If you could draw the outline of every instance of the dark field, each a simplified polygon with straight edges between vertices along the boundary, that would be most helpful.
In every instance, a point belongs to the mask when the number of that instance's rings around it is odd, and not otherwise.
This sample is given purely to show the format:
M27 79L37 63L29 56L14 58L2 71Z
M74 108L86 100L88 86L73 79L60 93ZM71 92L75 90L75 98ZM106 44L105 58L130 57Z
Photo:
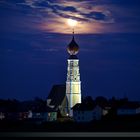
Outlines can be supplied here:
M94 121L85 123L69 122L44 122L40 123L39 121L37 122L32 121L28 120L20 121L10 121L6 120L4 121L0 121L0 131L3 132L15 132L24 132L22 131L29 132L34 132L32 131L39 132L117 132L140 132L140 119L138 118L133 119L131 118L119 118L115 120L106 120Z

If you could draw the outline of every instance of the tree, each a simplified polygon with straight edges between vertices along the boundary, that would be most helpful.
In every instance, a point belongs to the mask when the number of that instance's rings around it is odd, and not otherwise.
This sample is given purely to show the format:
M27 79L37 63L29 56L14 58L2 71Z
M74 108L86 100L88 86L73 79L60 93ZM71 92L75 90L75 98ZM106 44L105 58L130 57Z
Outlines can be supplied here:
M91 96L87 96L83 99L83 103L87 104L88 103L93 103L93 100Z
M95 105L94 101L91 96L86 96L83 100L82 104L84 104L87 108L91 108Z
M105 97L101 96L98 96L97 98L96 96L95 103L101 106L105 106L108 105L108 101Z

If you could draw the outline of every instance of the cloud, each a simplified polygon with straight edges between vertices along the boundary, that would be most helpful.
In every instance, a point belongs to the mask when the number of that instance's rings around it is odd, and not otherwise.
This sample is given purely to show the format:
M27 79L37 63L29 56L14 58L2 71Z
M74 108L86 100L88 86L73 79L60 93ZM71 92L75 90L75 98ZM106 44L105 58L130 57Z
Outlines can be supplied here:
M108 0L110 1L102 0L79 0L70 0L72 1L66 0L27 0L15 1L15 2L7 0L3 1L0 2L15 9L20 15L21 13L21 18L27 18L30 22L29 24L30 28L35 27L40 30L48 32L59 33L71 33L71 28L67 25L66 24L68 18L72 18L78 21L78 24L76 28L76 32L79 33L95 33L116 32L140 32L139 26L140 22L140 20L138 14L139 9L138 5L138 1L136 0L133 2L130 0L126 3L126 1L122 0ZM32 22L33 18L34 22ZM22 25L23 23L19 24Z
M102 20L109 19L109 15L111 19L111 14L106 14L106 10L98 11L94 11L92 7L87 3L79 2L80 3L72 1L71 2L67 1L64 1L64 4L63 1L59 1L59 3L55 2L53 2L42 0L26 0L25 3L21 3L21 4L31 6L29 7L35 8L41 11L45 11L44 12L48 11L48 15L52 13L57 16L60 16L66 18L72 18L70 17L77 19L77 20L90 21L93 19L94 20ZM79 15L79 17L77 16L75 15ZM85 4L84 6L82 5ZM81 7L83 8L78 8Z
M85 30L89 24L89 22L91 26L92 23L94 27L96 24L97 23L113 23L114 21L109 11L104 9L101 10L101 9L97 11L90 7L90 9L87 9L89 5L88 2L80 1L81 2L71 1L55 1L37 0L25 0L25 3L17 3L21 6L25 5L30 7L31 8L36 9L36 12L31 14L37 15L36 14L41 17L43 21L40 25L41 29L43 30L43 29L49 32L64 33L71 33L71 29L66 24L68 18L72 18L78 21L79 26L78 24L77 32L82 33L86 33L90 32L87 30L86 32ZM95 30L95 29L91 31L94 32ZM90 29L88 30L91 30L91 28L89 27ZM78 8L81 7L83 8Z

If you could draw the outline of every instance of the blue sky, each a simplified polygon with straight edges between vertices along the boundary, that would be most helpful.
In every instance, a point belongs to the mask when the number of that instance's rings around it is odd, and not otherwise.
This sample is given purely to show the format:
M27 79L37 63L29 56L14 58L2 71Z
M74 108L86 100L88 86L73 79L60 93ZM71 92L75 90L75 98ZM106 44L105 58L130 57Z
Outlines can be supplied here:
M67 18L77 19L78 23L75 29L75 38L80 47L78 57L80 60L80 69L82 85L82 95L86 96L89 95L94 98L97 96L103 96L109 98L113 96L120 98L126 96L132 100L140 100L140 22L140 0L60 0L1 0L0 3L0 75L0 98L15 98L23 100L27 99L31 99L37 96L43 98L47 97L52 85L57 84L65 83L66 79L67 59L69 56L66 50L67 45L71 40L71 35L72 29L67 24Z

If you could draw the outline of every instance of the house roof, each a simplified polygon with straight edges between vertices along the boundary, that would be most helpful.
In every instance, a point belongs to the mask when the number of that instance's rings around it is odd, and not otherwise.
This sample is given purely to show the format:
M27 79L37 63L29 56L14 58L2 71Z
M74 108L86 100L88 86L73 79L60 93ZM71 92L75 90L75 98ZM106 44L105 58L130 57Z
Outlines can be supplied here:
M89 111L94 109L97 105L95 104L88 104L82 103L78 103L72 108L75 112L76 110L79 111Z
M95 103L103 109L111 108L112 107L110 103L106 102L107 103Z
M73 35L72 39L67 48L68 53L71 55L76 55L78 52L79 51L79 47L75 40L74 35Z
M118 108L121 109L133 109L140 108L140 103L138 102L129 102L124 105Z
M40 109L36 108L31 111L35 112L56 112L56 109L48 107L47 105L46 108L42 109Z
M66 95L66 86L64 85L54 85L51 90L49 95L47 99L51 99L50 105L55 105L53 106L57 107L62 104L63 101Z

